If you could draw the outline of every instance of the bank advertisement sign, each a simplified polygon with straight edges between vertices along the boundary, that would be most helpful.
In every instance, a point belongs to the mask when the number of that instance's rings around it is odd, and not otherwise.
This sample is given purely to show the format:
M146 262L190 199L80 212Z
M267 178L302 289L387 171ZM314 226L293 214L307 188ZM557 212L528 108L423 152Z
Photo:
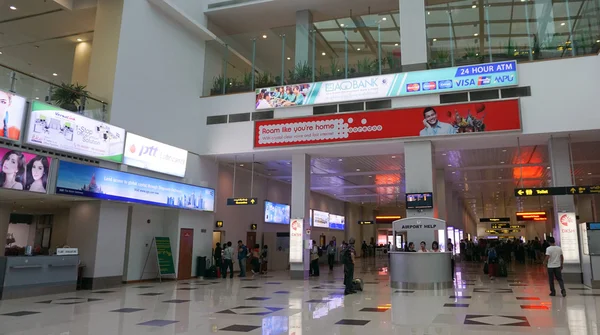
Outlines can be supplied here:
M5 189L20 190L38 193L47 193L47 185L52 158L47 156L34 154L18 150L14 150L0 147L0 188Z
M558 217L560 233L560 241L564 259L564 263L570 263L579 264L579 248L577 232L576 214L571 212L565 213L558 213Z
M24 125L24 118L26 110L26 99L9 92L3 91L0 90L0 140L5 140L13 142L18 142L21 138L22 129Z
M261 110L306 105L313 105L385 98L426 94L439 94L453 92L514 86L518 84L517 67L516 61L500 62L421 71L356 78L343 79L331 81L264 88L256 90L255 110Z
M484 102L476 102L367 112L349 113L275 120L255 121L254 148L274 147L371 140L385 140L401 138L445 136L458 136L463 135L478 136L470 133L490 133L504 131L517 131L521 130L519 103L518 99Z
M118 127L63 110L57 107L33 100L26 137L26 143L37 146L113 162L121 163L123 159L123 151L125 139L125 130Z
M136 203L202 211L214 211L215 190L207 188L164 180L93 166L61 161L58 169L56 187L56 194L60 194Z
M186 170L188 151L156 141L128 132L126 137L123 164L179 177L184 177Z

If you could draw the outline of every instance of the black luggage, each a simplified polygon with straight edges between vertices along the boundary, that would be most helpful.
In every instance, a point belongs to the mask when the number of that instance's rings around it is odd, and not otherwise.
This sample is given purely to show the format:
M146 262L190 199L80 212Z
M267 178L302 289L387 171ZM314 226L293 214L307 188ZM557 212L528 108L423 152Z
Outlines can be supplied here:
M214 266L212 266L206 270L204 278L217 278L217 270L216 266L212 265Z
M508 273L507 274L507 269L506 262L505 262L502 260L500 260L498 267L498 277L507 277Z
M360 279L354 279L352 285L353 290L358 291L363 291L363 281Z

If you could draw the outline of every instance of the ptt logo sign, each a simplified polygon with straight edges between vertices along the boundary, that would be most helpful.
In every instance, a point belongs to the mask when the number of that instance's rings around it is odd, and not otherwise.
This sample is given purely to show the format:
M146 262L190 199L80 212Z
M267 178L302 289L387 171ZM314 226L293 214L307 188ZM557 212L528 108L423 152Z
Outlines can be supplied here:
M141 146L141 150L138 150L135 144L132 144L129 149L132 154L136 154L137 152L137 156L141 156L145 155L153 157L156 157L158 151L158 147L154 146Z

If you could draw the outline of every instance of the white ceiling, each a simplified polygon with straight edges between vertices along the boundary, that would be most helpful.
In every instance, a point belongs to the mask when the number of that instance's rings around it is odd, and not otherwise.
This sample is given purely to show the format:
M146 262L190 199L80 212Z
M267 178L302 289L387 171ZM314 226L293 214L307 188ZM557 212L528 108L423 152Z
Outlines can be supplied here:
M87 41L92 41L95 19L95 8L90 8L71 11L65 9L53 1L47 0L6 0L0 2L0 52L0 65L4 65L49 81L58 83L65 82L70 82L75 48L78 38ZM20 78L16 85L31 85L30 80ZM10 5L16 6L18 10L9 10ZM7 71L1 71L0 76L5 75ZM53 72L59 75L53 77Z

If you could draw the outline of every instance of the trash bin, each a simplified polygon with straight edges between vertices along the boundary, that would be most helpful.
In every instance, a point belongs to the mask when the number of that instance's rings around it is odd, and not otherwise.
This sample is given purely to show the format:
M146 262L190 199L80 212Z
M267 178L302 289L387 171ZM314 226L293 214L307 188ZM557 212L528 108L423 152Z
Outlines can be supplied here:
M203 277L205 276L206 268L207 257L205 256L199 256L197 257L196 276L199 277Z

